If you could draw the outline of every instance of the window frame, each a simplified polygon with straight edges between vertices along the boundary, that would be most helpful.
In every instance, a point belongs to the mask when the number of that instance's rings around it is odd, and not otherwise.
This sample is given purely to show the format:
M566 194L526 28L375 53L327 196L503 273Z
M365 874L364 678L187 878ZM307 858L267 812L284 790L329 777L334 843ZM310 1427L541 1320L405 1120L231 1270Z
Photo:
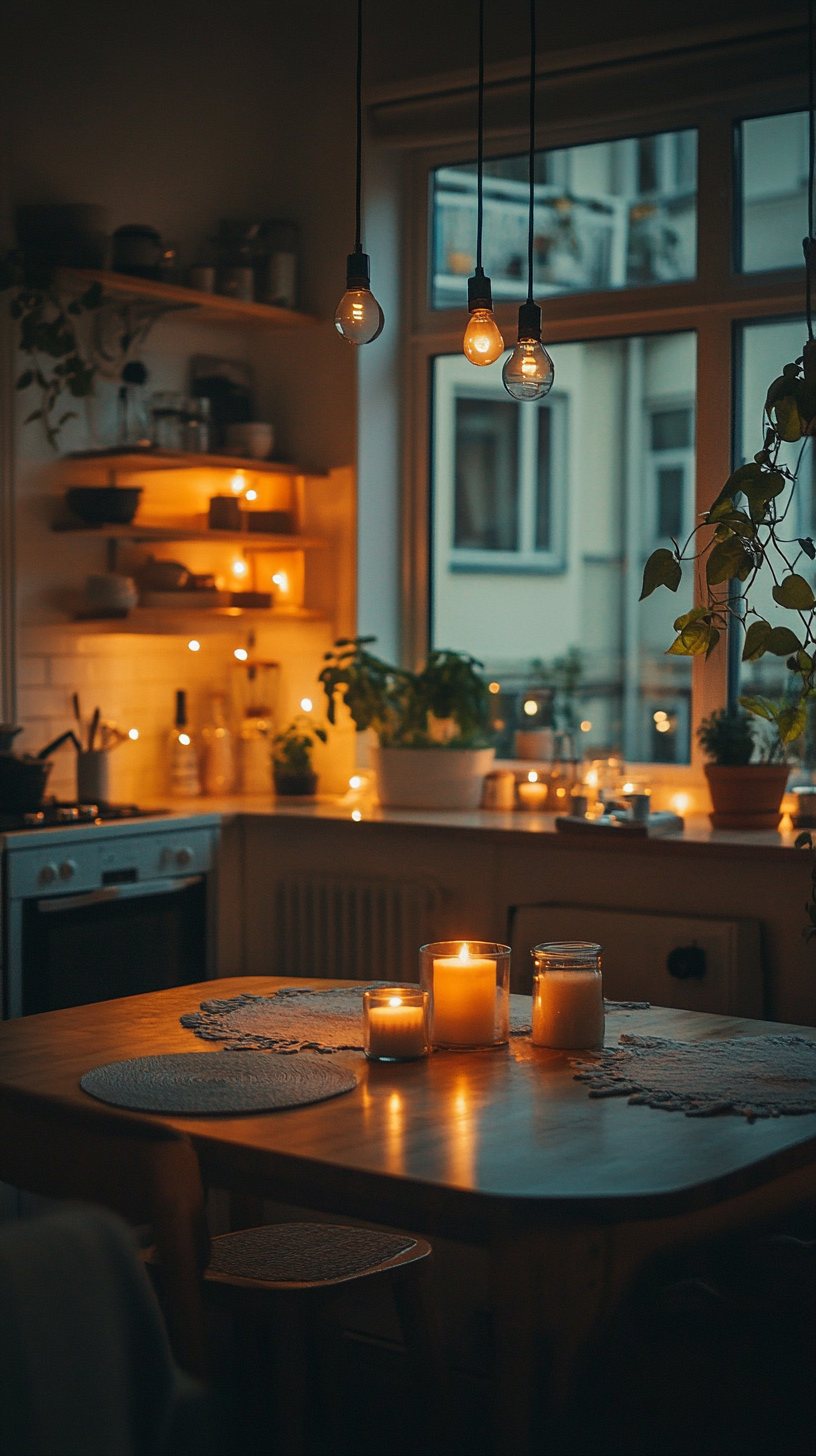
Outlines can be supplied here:
M739 322L802 314L804 287L804 266L749 274L735 272L733 220L738 202L735 141L740 121L807 108L806 81L803 75L757 82L692 103L643 109L628 115L598 111L576 123L540 125L536 132L536 148L548 149L690 128L697 129L697 277L692 280L555 296L543 301L543 342L587 342L598 339L694 330L697 336L697 395L695 403L696 513L705 512L732 468L732 403L735 362L732 357L732 331ZM431 395L434 356L460 350L465 317L464 309L432 310L428 285L431 251L433 168L473 159L474 140L443 141L412 152L406 170L406 224L403 493L402 536L403 566L402 636L405 661L417 661L429 646L431 567ZM724 639L705 663L695 657L692 666L692 771L699 780L702 761L694 732L702 717L727 702L728 654ZM507 129L499 139L485 138L485 158L495 158L525 149L525 136L521 126ZM495 316L508 342L515 336L517 305L497 302ZM683 765L670 765L673 778L683 775ZM700 599L701 583L695 582L695 602Z

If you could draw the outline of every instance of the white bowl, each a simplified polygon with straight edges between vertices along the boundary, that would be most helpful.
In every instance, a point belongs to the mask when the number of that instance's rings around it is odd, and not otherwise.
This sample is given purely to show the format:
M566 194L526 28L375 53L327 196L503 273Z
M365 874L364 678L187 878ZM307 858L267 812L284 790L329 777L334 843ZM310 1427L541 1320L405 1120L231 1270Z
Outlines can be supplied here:
M271 454L274 444L275 430L272 424L264 422L233 423L227 427L226 442L229 453L259 460L267 459Z

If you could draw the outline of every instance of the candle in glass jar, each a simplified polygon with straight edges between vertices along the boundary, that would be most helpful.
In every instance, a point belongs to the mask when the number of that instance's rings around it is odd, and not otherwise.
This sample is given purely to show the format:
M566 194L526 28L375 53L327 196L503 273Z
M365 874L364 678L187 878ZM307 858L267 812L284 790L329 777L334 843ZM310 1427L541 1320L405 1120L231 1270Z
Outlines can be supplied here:
M528 774L526 781L520 781L517 787L520 806L527 810L539 811L543 809L548 796L548 785L539 781L538 774L535 770L531 770Z
M602 1047L604 1038L604 1014L601 977L596 971L584 970L553 969L545 971L535 977L533 1005L532 1038L534 1044L560 1049L588 1049Z
M496 965L494 960L481 957L472 957L465 942L457 956L435 958L433 964L433 1042L446 1045L477 1046L494 1044L495 1036L496 996Z
M368 1013L368 1039L367 1054L373 1059L407 1060L424 1056L427 1050L425 1032L425 1011L423 1005L405 1005L399 996L389 997L387 1004L370 1006Z

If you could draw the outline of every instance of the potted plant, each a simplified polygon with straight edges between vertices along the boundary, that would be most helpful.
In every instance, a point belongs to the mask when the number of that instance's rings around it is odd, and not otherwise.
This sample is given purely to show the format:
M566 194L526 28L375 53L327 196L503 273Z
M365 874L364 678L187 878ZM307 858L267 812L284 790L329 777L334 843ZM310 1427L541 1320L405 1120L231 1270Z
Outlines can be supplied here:
M712 827L726 829L777 829L781 803L786 786L790 766L781 759L784 751L777 732L770 743L764 745L756 732L750 715L744 709L715 711L702 721L697 733L698 741L709 760L704 766L713 804ZM761 752L760 761L751 762L756 748Z
M274 785L277 794L283 796L314 796L317 790L318 776L313 770L311 754L315 737L325 743L327 739L326 730L315 725L306 715L300 714L272 740L272 762Z
M354 639L339 639L327 654L320 678L327 698L329 722L335 722L335 693L339 688L359 732L371 728L379 741L374 756L380 802L389 806L473 809L480 804L484 777L491 768L495 752L488 730L489 712L487 687L478 670L482 665L467 654L448 650L431 650L422 669L416 673L387 664L367 650L374 637L358 637Z

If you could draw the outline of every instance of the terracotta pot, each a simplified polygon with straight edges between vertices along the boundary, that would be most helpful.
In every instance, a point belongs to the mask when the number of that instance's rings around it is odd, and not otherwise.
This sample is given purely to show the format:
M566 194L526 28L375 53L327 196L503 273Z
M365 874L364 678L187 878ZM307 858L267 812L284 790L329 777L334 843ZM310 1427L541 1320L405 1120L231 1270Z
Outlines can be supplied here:
M780 809L790 770L789 764L766 764L740 766L704 765L714 809L710 816L712 826L717 829L777 829L780 817Z

